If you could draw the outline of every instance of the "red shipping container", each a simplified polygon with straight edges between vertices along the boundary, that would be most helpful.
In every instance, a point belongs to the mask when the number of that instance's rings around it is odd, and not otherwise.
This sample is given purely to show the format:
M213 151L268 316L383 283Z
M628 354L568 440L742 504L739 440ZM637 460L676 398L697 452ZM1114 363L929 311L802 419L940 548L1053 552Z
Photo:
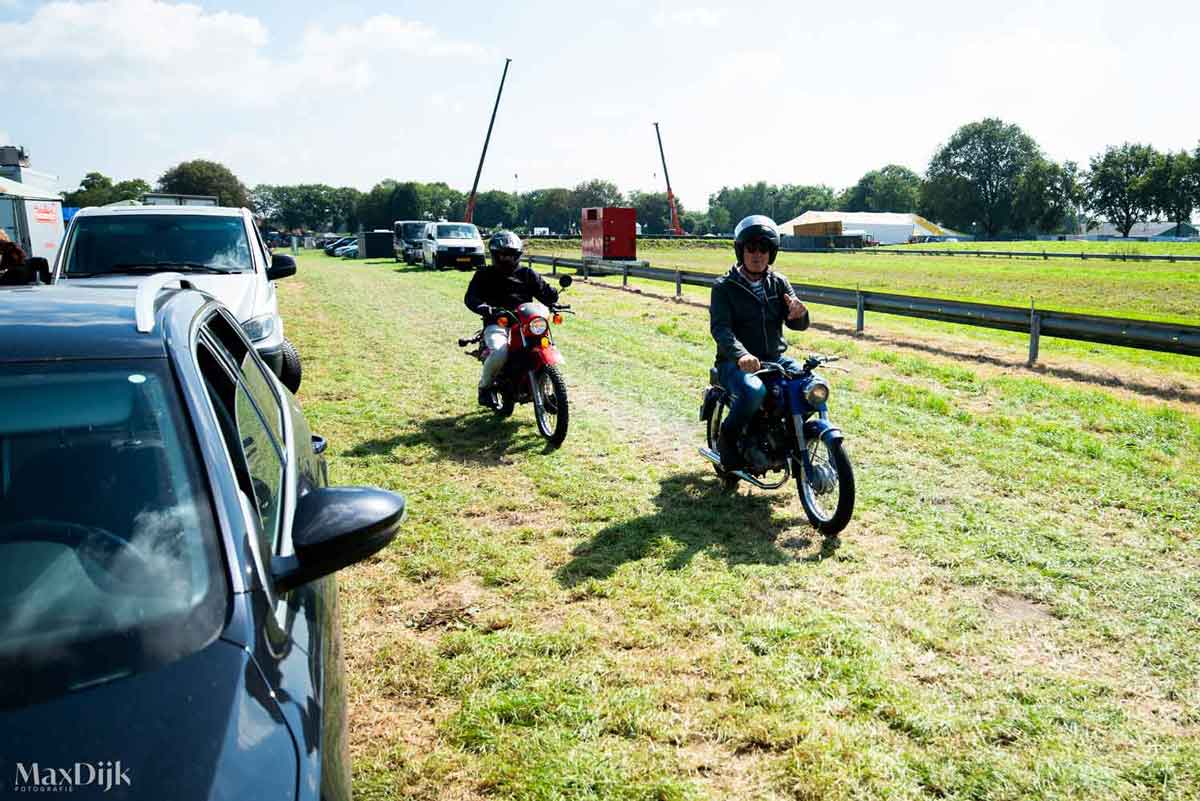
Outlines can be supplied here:
M583 208L581 215L582 251L583 257L592 257L607 260L636 260L636 212L635 208L611 207Z

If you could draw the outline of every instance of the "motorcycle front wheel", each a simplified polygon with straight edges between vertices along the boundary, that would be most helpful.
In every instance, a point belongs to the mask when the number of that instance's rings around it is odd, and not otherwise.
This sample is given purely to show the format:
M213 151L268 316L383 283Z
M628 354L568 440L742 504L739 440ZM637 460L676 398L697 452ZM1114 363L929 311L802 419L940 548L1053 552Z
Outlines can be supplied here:
M852 466L841 440L826 442L820 438L807 442L809 460L812 464L812 474L806 473L802 465L797 465L796 478L799 497L805 512L812 526L826 536L833 536L845 528L852 516L855 499L855 482Z
M551 445L557 447L564 441L567 434L569 419L568 393L565 380L557 366L548 365L530 375L532 384L531 391L534 407L535 420L540 434L548 440Z

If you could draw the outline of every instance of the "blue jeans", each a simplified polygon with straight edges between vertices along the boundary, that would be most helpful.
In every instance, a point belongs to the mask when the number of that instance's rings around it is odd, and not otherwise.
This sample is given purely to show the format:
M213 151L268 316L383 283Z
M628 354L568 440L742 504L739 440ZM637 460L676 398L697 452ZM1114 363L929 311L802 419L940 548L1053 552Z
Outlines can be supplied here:
M722 385L732 397L731 409L721 427L739 434L746 424L761 407L766 395L766 388L762 380L753 374L742 371L734 361L723 361L718 364L719 377ZM774 361L790 372L800 372L801 364L787 356L781 356Z

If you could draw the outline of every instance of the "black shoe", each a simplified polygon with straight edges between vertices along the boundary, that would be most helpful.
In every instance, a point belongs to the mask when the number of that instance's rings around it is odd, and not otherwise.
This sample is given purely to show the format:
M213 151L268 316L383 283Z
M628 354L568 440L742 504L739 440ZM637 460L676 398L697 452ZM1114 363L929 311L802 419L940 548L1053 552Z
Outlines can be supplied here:
M490 388L479 388L478 393L478 401L479 405L489 409L494 409L496 405L494 391Z
M723 425L718 440L718 451L723 469L730 472L741 469L744 464L737 442L737 435Z

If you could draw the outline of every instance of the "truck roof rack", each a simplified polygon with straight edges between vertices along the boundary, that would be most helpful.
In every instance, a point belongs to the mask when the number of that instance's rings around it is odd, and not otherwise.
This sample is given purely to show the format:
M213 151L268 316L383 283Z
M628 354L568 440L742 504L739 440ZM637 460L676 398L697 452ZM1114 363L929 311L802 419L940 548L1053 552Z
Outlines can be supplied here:
M159 293L167 284L177 281L181 289L190 289L194 287L183 274L176 272L154 273L138 284L135 300L135 310L136 328L139 333L150 333L154 330L155 316L155 303Z

